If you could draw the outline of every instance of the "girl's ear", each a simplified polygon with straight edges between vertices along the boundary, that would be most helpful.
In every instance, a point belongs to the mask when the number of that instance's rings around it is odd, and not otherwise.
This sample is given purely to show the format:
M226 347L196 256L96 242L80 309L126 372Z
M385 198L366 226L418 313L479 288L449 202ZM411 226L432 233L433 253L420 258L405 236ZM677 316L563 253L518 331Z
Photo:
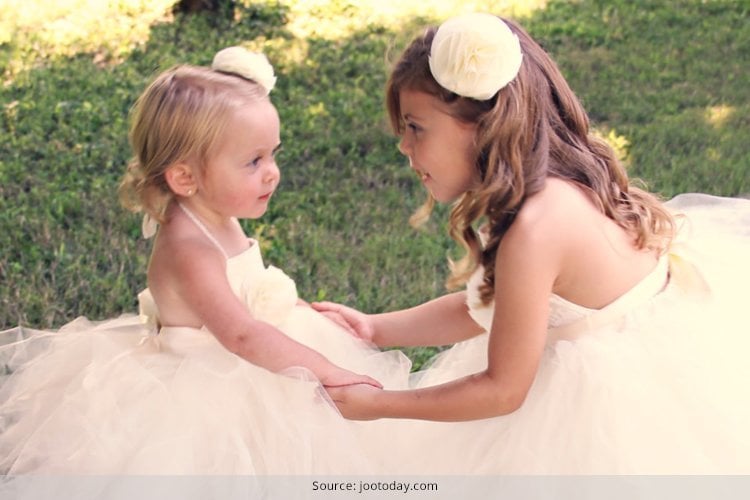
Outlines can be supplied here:
M172 192L178 196L187 197L191 196L197 192L197 180L192 167L185 163L177 163L168 167L165 172L165 179Z

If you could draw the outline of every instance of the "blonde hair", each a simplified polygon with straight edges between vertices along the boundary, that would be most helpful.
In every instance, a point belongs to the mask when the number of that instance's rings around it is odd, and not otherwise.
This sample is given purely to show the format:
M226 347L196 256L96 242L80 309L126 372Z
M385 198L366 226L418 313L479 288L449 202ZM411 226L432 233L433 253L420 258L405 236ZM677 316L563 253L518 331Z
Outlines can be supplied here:
M509 20L504 20L520 40L523 62L516 78L489 100L481 101L463 97L441 87L431 75L428 59L436 28L430 28L407 47L391 73L386 87L386 105L393 131L400 136L405 130L398 97L403 89L425 92L444 102L455 119L478 125L476 139L477 150L476 165L481 181L476 188L463 194L454 204L450 215L449 232L467 253L454 265L446 286L453 288L463 285L480 264L485 267L480 293L483 303L489 303L493 295L495 258L499 243L526 199L542 189L548 175L575 183L587 192L605 215L632 234L638 247L664 251L675 232L675 221L656 196L631 184L624 168L609 145L590 133L588 116L551 58L520 26ZM419 223L429 216L434 200L429 194L427 202L411 219ZM481 218L487 235L485 245L481 244L474 226Z
M174 196L166 182L165 173L168 167L180 162L188 162L200 168L204 167L217 145L234 110L239 106L267 98L265 90L256 83L236 75L224 73L206 68L182 65L166 71L158 76L146 89L136 102L132 111L129 139L134 156L119 186L120 201L125 207L134 212L144 211L157 221L163 221L166 208Z

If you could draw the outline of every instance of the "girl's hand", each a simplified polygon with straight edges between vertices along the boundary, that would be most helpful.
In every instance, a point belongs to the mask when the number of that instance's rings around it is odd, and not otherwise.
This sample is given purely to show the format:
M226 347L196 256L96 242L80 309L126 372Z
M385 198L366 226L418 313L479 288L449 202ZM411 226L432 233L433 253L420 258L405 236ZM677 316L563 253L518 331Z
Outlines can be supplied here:
M321 383L326 389L354 385L364 385L371 386L375 388L382 389L382 385L376 380L366 375L360 375L338 367L333 367L323 375L319 379Z
M329 302L312 302L311 307L327 317L356 337L371 343L373 342L374 332L374 327L368 315L352 308L337 303Z
M364 384L358 384L341 387L326 387L327 392L343 416L348 419L353 420L371 420L379 418L378 409L373 402L383 389Z

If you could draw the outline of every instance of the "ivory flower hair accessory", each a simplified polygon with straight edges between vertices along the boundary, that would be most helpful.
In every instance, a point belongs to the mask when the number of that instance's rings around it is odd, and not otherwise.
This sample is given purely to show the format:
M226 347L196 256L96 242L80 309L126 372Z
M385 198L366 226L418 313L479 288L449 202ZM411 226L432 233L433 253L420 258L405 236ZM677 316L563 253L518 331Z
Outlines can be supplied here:
M214 70L238 75L244 78L255 82L265 89L267 96L275 85L276 79L273 68L264 54L252 52L242 47L236 46L223 49L216 54L213 60L211 68Z
M441 86L459 95L479 100L486 100L491 98L516 77L521 66L522 56L519 40L504 21L494 15L477 13L454 17L443 23L438 29L432 42L429 60L429 64L432 75Z

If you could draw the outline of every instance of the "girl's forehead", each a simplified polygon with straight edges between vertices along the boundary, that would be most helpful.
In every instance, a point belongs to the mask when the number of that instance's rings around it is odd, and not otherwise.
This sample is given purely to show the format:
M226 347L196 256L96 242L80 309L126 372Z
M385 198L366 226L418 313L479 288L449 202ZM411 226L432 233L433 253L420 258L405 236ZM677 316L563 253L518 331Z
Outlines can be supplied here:
M245 103L235 108L232 112L230 119L230 127L233 122L236 125L241 124L247 127L262 127L274 122L278 122L278 115L276 109L268 99L262 99Z
M250 150L276 147L280 140L280 124L276 109L266 98L265 100L239 107L235 109L227 124L225 134L225 142L235 149L240 150Z
M399 104L402 114L412 110L424 108L429 108L433 106L431 101L435 99L428 94L420 91L407 89L399 92Z
M402 90L399 95L399 110L401 117L411 116L412 117L421 117L425 118L439 114L452 116L450 107L435 96L423 91L415 90Z

